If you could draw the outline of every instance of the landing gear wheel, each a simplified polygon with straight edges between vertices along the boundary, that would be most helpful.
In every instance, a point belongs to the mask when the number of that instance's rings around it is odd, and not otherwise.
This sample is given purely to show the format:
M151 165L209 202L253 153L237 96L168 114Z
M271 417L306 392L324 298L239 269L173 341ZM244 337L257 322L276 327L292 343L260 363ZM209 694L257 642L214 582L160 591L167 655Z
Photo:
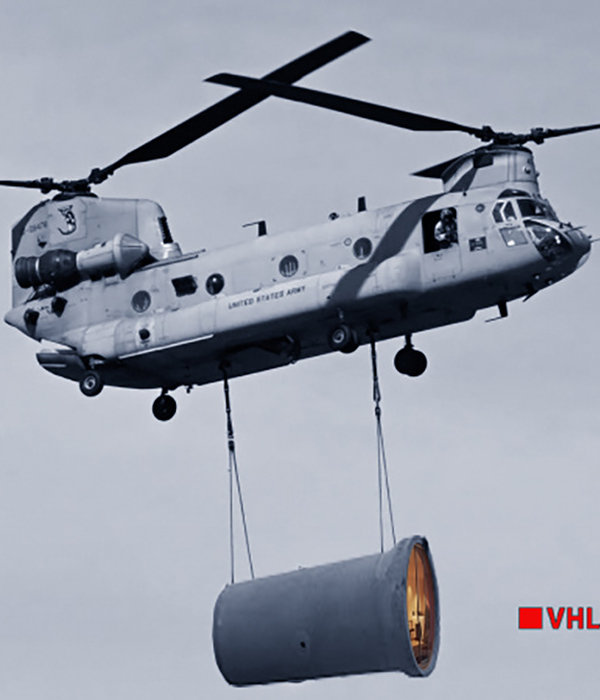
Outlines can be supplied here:
M102 391L104 384L102 379L98 372L89 369L83 376L79 383L80 390L85 396L92 397L97 395Z
M331 331L329 335L329 344L332 350L336 350L345 353L351 353L355 351L359 345L357 335L355 331L351 327L346 324L340 324Z
M160 421L168 421L175 415L177 407L176 401L170 396L162 393L153 403L152 408L153 415Z
M407 345L395 354L394 364L397 371L402 374L412 377L416 377L422 375L425 371L427 367L427 357L420 351L416 350L411 346Z

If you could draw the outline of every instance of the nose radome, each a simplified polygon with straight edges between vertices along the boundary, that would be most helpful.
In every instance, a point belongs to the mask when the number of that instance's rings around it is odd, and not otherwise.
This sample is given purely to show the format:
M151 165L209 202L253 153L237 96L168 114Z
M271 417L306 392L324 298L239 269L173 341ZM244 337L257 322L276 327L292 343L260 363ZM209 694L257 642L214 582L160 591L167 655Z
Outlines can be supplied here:
M580 255L579 265L583 264L588 259L591 248L591 237L586 234L579 228L577 229L572 229L567 232L570 238Z
M591 246L591 237L584 233L580 227L574 227L570 225L561 224L561 233L566 236L572 246L574 251L578 257L577 267L579 267L585 263L589 257Z

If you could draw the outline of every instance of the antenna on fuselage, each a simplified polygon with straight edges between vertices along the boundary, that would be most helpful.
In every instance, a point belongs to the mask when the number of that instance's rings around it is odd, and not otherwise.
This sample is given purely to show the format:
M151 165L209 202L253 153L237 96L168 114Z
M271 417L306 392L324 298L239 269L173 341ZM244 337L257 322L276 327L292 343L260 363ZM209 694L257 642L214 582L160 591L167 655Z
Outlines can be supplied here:
M267 235L267 229L265 220L255 221L246 223L241 227L247 227L256 225L258 228L258 237Z

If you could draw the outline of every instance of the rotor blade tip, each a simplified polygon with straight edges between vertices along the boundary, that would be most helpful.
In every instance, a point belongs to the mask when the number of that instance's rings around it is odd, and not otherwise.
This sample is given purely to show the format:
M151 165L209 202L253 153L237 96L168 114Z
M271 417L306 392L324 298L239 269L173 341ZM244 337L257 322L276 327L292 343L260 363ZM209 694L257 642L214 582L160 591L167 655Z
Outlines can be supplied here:
M346 36L351 36L362 43L363 43L367 42L371 40L371 38L361 33L354 30L349 30L346 34Z

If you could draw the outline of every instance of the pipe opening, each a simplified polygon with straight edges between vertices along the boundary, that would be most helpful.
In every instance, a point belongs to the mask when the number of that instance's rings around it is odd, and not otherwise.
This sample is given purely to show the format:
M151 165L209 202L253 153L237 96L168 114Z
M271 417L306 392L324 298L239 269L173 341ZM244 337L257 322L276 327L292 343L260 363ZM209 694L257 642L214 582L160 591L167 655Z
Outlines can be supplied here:
M432 568L427 550L422 544L418 543L413 546L410 556L407 571L407 592L406 596L407 616L411 646L416 663L423 670L427 669L432 659L435 643L436 609L435 585Z

